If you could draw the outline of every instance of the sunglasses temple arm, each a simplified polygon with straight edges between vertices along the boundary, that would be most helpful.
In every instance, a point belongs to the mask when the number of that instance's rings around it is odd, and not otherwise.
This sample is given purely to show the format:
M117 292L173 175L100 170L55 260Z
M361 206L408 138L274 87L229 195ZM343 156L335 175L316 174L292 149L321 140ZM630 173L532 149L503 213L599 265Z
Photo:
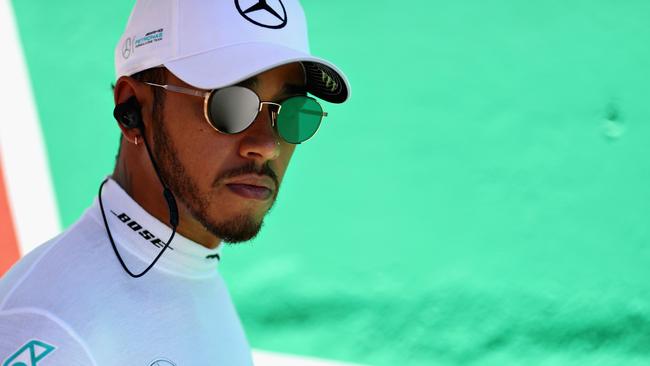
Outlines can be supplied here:
M181 87L172 85L166 85L168 84L163 85L154 83L146 82L144 83L153 86L162 88L169 91L200 97L204 97L210 94L209 92L206 92L198 90Z

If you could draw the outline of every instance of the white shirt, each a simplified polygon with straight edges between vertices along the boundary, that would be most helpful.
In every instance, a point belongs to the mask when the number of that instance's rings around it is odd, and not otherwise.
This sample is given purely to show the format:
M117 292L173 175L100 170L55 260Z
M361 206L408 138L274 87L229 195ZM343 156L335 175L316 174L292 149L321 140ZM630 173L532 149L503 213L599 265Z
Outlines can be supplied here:
M0 280L0 366L22 365L55 366L107 366L112 365L127 366L229 366L252 365L251 350L226 287L217 269L219 249L210 250L178 234L155 266L143 277L133 278L126 273L118 261L109 241L97 200L75 224L63 233L35 249L18 262ZM117 248L131 272L140 273L153 261L169 238L171 229L144 210L112 179L103 188L102 197L106 217ZM38 230L38 223L34 223L34 230Z

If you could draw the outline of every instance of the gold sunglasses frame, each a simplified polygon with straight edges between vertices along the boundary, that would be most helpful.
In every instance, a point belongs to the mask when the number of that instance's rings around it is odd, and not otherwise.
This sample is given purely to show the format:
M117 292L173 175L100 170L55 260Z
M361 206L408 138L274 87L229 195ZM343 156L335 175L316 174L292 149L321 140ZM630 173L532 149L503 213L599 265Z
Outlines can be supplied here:
M211 97L218 89L214 89L207 91L166 84L160 84L148 82L142 82L145 84L164 89L168 91L204 98L203 108L204 110L204 117L207 124L212 128L221 134L232 135L233 133L224 132L215 127L210 121L208 110L208 105ZM282 108L281 104L269 101L262 101L257 94L251 90L256 95L259 102L258 115L262 110L264 105L274 106L277 107L277 111L271 110L271 117L272 127L275 127L275 123ZM307 139L297 144L306 142L318 132L322 124L322 120L316 131ZM234 134L241 133L250 127L255 120L256 116L245 129ZM323 111L320 117L327 117L328 113ZM239 87L249 89L242 86L230 86L233 87ZM316 99L310 98L315 100L320 105ZM313 113L317 115L321 113ZM296 144L290 142L287 143Z

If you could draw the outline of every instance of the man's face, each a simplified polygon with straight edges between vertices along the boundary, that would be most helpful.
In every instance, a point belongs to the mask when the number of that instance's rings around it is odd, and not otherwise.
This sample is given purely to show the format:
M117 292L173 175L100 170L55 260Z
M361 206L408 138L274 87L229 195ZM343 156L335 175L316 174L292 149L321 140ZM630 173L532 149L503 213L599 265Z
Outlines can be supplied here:
M255 237L262 227L264 217L276 200L281 182L295 147L281 139L273 128L268 107L264 107L250 127L239 134L227 135L214 130L205 119L203 111L203 98L167 91L161 121L153 121L154 154L159 163L163 177L174 193L178 201L187 208L192 217L212 233L226 242L233 243L247 241ZM304 90L304 74L301 66L295 63L282 66L260 74L242 84L255 91L262 101L280 102L293 95L282 90L289 86L300 86ZM272 191L268 198L246 198L247 186L235 183L260 184L265 181L270 183ZM190 87L172 74L167 71L167 84Z

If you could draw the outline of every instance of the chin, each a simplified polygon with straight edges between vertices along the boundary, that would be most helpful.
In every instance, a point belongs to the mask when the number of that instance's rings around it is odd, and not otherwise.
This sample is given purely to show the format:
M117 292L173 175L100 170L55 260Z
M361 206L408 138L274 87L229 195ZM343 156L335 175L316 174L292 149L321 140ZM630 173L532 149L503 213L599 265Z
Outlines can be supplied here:
M209 232L227 243L239 243L249 241L256 237L259 233L263 225L263 221L264 215L260 215L252 213L247 210L242 210L242 212L229 214L225 216L223 214L205 215L196 212L195 217Z

